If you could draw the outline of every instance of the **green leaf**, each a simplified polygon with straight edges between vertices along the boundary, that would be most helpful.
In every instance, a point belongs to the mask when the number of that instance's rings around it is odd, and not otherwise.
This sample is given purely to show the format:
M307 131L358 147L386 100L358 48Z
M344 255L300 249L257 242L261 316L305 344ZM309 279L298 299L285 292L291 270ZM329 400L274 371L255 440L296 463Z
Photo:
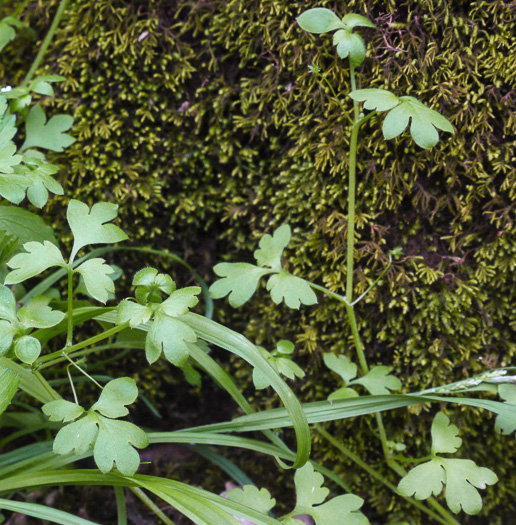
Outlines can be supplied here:
M398 490L401 495L408 497L414 496L418 499L426 499L433 494L438 495L441 491L443 486L446 485L446 500L449 507L453 512L458 513L461 509L468 514L476 514L481 510L482 506L481 496L476 489L485 489L487 485L496 483L498 478L491 470L477 466L472 460L444 458L434 455L438 453L455 453L461 445L462 440L457 437L458 431L456 425L450 425L449 418L444 414L440 412L436 416L432 425L432 452L433 458L429 461L412 469L399 483Z
M477 514L482 509L482 499L477 489L485 489L487 485L495 484L498 480L497 476L490 469L479 467L471 460L442 458L441 461L446 472L446 501L448 506L452 512L457 513L462 509L466 514Z
M67 425L60 429L54 440L53 451L58 454L64 455L74 451L76 455L81 455L86 453L91 447L97 438L98 432L99 416L92 411L87 413L82 417L76 421Z
M36 242L29 242L22 245L26 252L14 256L7 264L11 268L15 268L6 277L5 284L15 284L37 275L49 268L55 266L65 267L66 264L60 251L55 245L48 241L42 243Z
M171 363L179 367L183 367L187 362L189 353L187 343L194 343L197 339L194 331L187 325L181 321L162 314L158 313L155 318L148 332L145 343L145 350L147 359L150 364L154 363L160 356L163 351L166 359Z
M31 108L26 120L26 139L20 150L25 150L33 147L46 149L57 152L61 152L67 147L74 143L76 139L66 133L72 126L74 119L68 115L59 115L53 116L47 123L45 113L41 106L37 105Z
M368 89L353 90L349 95L353 100L364 103L364 108L370 110L377 110L378 112L387 111L399 105L400 103L400 99L389 91L382 89L370 88Z
M16 31L14 28L13 20L16 20L11 17L6 17L0 21L0 51L10 42L14 39L16 35Z
M10 349L12 345L13 340L15 336L18 332L16 325L8 321L0 320L0 358L7 354Z
M20 338L16 341L14 349L15 355L23 362L27 364L32 364L39 356L41 352L41 344L39 340L34 337L28 335Z
M110 418L116 418L126 416L130 411L125 406L134 403L138 395L138 391L135 380L127 377L123 377L111 381L106 384L97 402L91 408Z
M410 132L416 144L425 149L429 149L435 145L439 139L438 129L452 133L455 133L453 127L447 119L435 111L426 106L413 97L408 96L400 97L401 103L388 114L385 119L382 128L385 139L388 140L396 137L403 132L411 119Z
M449 418L444 413L439 412L435 417L431 427L432 443L432 454L445 453L454 453L459 449L462 443L462 439L458 437L458 429L455 425L451 424Z
M98 436L97 436L94 447L94 459L101 472L106 473L112 469L114 464L121 473L126 476L133 476L138 468L140 461L139 453L132 447L145 448L149 443L147 435L144 431L133 424L128 422L109 419L100 416Z
M14 167L20 164L23 158L21 155L16 155L17 147L12 143L3 146L0 150L0 173L8 174L12 174L14 171Z
M85 411L81 406L63 399L59 399L45 404L42 408L43 413L53 422L68 422L73 421L80 417Z
M200 287L187 287L174 291L159 307L157 310L171 317L178 317L185 314L198 303L199 299L195 296L202 292Z
M17 207L8 205L0 205L0 229L19 238L22 243L33 241L41 242L48 241L57 244L52 228L45 224L45 222L37 215Z
M295 349L295 344L288 340L281 340L277 342L276 348L278 353L286 355L289 355L293 353Z
M17 131L16 123L16 119L15 115L8 114L0 117L0 150L4 148L5 146L14 144L11 139L16 135ZM4 97L0 97L0 115L4 114L3 113L2 108L4 112L7 107L6 98Z
M284 301L287 306L293 309L298 309L300 304L309 305L317 303L317 297L307 281L285 272L272 275L267 282L267 290L271 292L271 297L274 303L279 304Z
M363 27L376 28L375 24L363 16L358 14L350 13L343 17L342 21L346 24L346 26L350 28L359 27Z
M321 474L315 472L311 463L307 463L306 465L296 471L294 480L295 482L297 499L295 509L291 514L295 515L308 514L314 518L316 525L366 525L370 522L359 510L363 504L363 500L357 496L350 494L338 496L319 506L329 494L329 490L321 487L324 480ZM294 525L297 520L293 519L290 523Z
M398 487L398 491L402 496L409 497L413 496L419 500L426 499L433 495L438 496L441 492L446 480L445 472L439 459L437 458L417 466L410 471L399 483Z
M41 329L53 327L60 323L66 316L64 312L53 310L48 305L52 298L45 296L36 296L27 306L20 308L17 314L21 324L25 328L36 328Z
M495 430L502 434L508 435L516 430L516 420L512 419L512 420L502 415L498 415L495 422ZM498 392L500 397L505 400L507 404L516 405L516 385L512 384L503 384L498 386ZM516 406L515 409L516 412Z
M352 382L361 384L373 395L387 395L391 393L390 391L394 391L399 390L402 386L401 381L397 378L395 376L389 375L390 367L384 366L375 366L364 376Z
M4 412L9 405L16 392L17 392L20 381L20 376L9 368L0 365L0 415Z
M305 373L298 365L291 360L289 356L294 350L294 345L289 341L283 340L278 342L276 351L272 354L271 354L261 347L257 347L276 372L290 379L294 379L296 376L300 378L304 377ZM254 367L252 377L255 388L259 390L271 386L270 379L266 374ZM280 348L285 350L284 354L280 350Z
M281 257L284 249L288 244L291 238L291 231L290 226L285 224L274 231L273 236L266 234L262 237L259 243L259 248L254 252L254 256L257 261L258 266L263 267L269 267L275 270L281 270Z
M4 174L0 174L0 195L13 204L19 204L25 197L25 192L29 183L28 179L23 175L17 173L8 175Z
M135 294L138 301L143 304L147 304L149 302L161 302L161 292L170 295L175 291L176 287L175 283L169 275L159 273L155 268L144 268L135 274L133 281L133 286L137 286Z
M105 224L116 218L118 207L116 204L106 203L100 203L94 204L91 211L88 205L77 200L71 200L68 206L67 213L67 219L74 236L74 243L70 260L73 261L78 251L83 247L87 245L100 244L109 244L119 242L127 239L128 237L121 229L113 224Z
M29 90L39 94L54 97L55 94L51 83L57 82L61 82L66 80L66 78L58 75L44 75L33 80L29 86Z
M357 391L356 391L352 388L345 387L341 387L329 395L327 399L331 402L341 399L347 399L355 397L359 397L359 395Z
M16 322L16 301L14 295L10 289L4 285L0 284L0 318L12 322Z
M331 11L325 8L313 8L302 13L296 20L302 29L308 32L318 34L325 33L336 29L345 28L345 24Z
M358 369L357 365L353 363L349 357L342 355L337 355L329 353L325 353L323 356L323 360L327 368L338 374L342 379L346 385L352 380L356 377Z
M259 489L252 485L245 485L242 489L238 488L230 490L226 493L226 497L230 500L239 503L264 514L267 515L271 509L275 506L276 501L266 489Z
M154 312L151 308L127 299L122 301L121 301L118 307L117 320L118 325L128 322L131 328L135 328L139 325L148 323Z
M247 263L221 263L214 266L214 271L218 276L223 278L212 284L209 290L212 298L217 299L221 298L229 294L229 302L232 307L237 307L241 306L249 300L256 291L260 278L272 272L268 269L261 268Z
M86 289L93 298L105 304L109 297L109 292L114 293L115 289L114 282L108 275L115 273L114 269L106 263L105 259L99 258L94 258L86 261L74 270L78 273L82 275Z
M64 191L61 185L51 176L59 171L59 168L47 162L43 159L28 154L34 151L32 150L25 154L23 158L25 165L23 172L28 181L29 186L27 192L27 197L33 205L40 208L44 206L48 200L49 192L59 195L63 195Z
M363 63L366 56L366 48L363 40L361 36L353 33L349 30L339 30L334 35L333 42L336 46L339 57L343 59L349 56L351 65L356 67Z

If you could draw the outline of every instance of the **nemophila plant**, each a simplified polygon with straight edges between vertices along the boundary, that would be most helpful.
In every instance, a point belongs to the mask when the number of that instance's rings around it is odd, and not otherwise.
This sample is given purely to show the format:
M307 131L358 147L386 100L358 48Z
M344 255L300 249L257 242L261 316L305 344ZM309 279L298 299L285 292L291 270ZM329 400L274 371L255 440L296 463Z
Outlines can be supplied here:
M254 254L257 263L221 263L214 270L222 278L211 286L211 295L217 299L228 295L231 306L242 306L254 295L263 276L274 303L297 309L318 303L317 292L344 304L357 353L358 365L348 355L324 354L324 364L341 377L344 385L322 402L302 403L285 380L305 380L305 371L294 362L295 344L282 339L271 352L211 319L212 301L205 281L180 258L165 251L112 245L129 239L117 223L117 203L86 203L69 198L65 215L74 240L69 252L61 248L52 229L38 216L15 206L26 198L36 207L43 207L51 194L64 193L55 177L58 169L46 160L46 151L60 152L72 143L72 116L46 114L38 98L54 96L54 85L64 79L53 74L34 78L67 4L61 0L50 30L21 87L3 89L0 95L0 195L12 204L0 204L0 417L3 430L14 430L0 441L11 449L0 454L0 508L56 523L86 525L92 521L43 505L12 498L37 487L93 484L112 487L120 525L128 523L124 490L132 491L164 524L174 523L149 496L158 498L197 524L237 525L243 521L259 525L299 525L302 516L310 515L317 525L364 525L368 522L361 498L352 494L344 481L323 465L310 460L311 426L346 456L435 522L457 524L457 520L432 496L443 492L452 512L478 513L482 505L478 490L496 482L496 474L467 460L442 456L456 451L461 443L456 429L442 412L434 419L431 456L419 460L393 454L407 451L404 444L390 442L381 412L427 403L457 403L495 412L495 430L508 435L516 430L516 397L510 369L496 370L467 380L404 395L392 393L403 387L387 365L368 366L353 307L366 296L387 270L361 296L353 297L353 271L356 147L360 127L378 112L389 111L383 125L387 139L398 135L409 125L414 141L426 149L438 140L437 130L453 131L447 120L411 97L398 97L382 90L356 90L354 72L367 56L364 40L356 31L375 27L362 15L348 14L342 20L326 9L309 10L298 19L302 28L315 33L333 31L339 57L350 59L354 113L350 156L346 295L341 295L287 271L288 244L293 233L287 224L262 237ZM229 421L173 431L156 432L134 420L129 407L145 398L134 378L95 376L101 364L117 363L119 352L105 359L104 353L119 350L140 353L142 366L151 366L160 359L182 369L189 385L202 386L201 377L209 377L229 395L243 415ZM279 468L292 468L297 500L292 511L282 516L275 509L274 491L249 485L247 474L211 449L208 456L244 487L229 492L227 499L178 480L140 474L140 449L162 443L186 444L208 458L204 446L235 447L276 458ZM401 481L396 485L331 436L320 423L372 414L376 419L378 437L388 466ZM134 297L118 300L114 284L119 272L103 255L125 249L165 257L188 268L200 286L178 287L171 275L152 267L144 267L133 277ZM256 391L272 388L279 403L274 409L257 412L238 387L237 381L214 358L222 349L249 363ZM0 49L11 43L24 24L18 19L25 2L14 16L0 21ZM459 394L482 391L499 394L503 401L465 397ZM75 388L80 379L90 382L95 391L93 399ZM323 485L323 474L347 494L331 494ZM400 462L427 461L407 473ZM365 116L358 111L358 100L373 112ZM14 439L21 437L38 441L18 446ZM81 468L90 457L97 468ZM313 66L311 71L324 81L320 68ZM253 438L241 437L244 432L254 432Z

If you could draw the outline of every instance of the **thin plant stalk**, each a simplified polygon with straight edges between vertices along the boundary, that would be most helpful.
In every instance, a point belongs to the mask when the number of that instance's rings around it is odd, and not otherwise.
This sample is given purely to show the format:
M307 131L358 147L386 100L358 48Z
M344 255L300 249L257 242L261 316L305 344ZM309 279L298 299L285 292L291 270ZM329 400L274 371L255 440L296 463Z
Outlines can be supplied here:
M173 521L164 514L159 508L143 491L143 490L137 487L130 487L130 490L157 516L167 525L175 525Z
M27 86L34 76L42 61L55 34L64 13L68 0L61 0L61 2L54 17L53 21L49 30L30 69L24 79L21 85L22 87Z

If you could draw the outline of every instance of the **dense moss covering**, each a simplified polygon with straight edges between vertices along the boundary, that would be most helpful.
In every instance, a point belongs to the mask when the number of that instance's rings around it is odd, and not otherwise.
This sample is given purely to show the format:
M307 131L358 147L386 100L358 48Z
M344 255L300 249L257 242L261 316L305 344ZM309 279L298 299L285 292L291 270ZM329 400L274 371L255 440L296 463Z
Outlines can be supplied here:
M496 0L305 1L261 0L72 0L42 72L51 70L68 78L56 105L75 114L77 142L59 157L66 194L85 200L116 200L121 203L121 218L135 243L167 248L182 254L210 280L215 262L248 260L261 235L288 221L295 235L286 260L291 271L339 292L343 290L345 266L347 121L327 88L321 88L306 66L318 63L347 106L347 69L336 56L329 37L314 38L299 30L294 18L307 7L326 6L342 14L352 11L367 15L380 29L361 31L369 42L368 58L360 69L359 84L414 95L451 119L457 131L429 152L416 148L407 135L390 143L382 140L378 118L366 125L359 151L358 216L356 268L357 292L363 291L385 265L388 250L401 245L404 254L375 291L362 302L357 311L371 364L393 364L407 391L459 380L489 368L514 364L516 316L515 299L516 233L514 207L516 184L515 152L516 48L512 34L516 19L515 4ZM323 350L354 355L343 308L327 300L297 313L273 306L263 290L242 312L235 312L224 302L217 303L217 318L245 331L250 338L270 347L277 338L295 339L300 363L309 371L307 382L297 388L304 400L323 399L338 383L322 366ZM494 469L502 481L487 491L482 516L461 523L510 523L514 519L515 467L512 439L493 434L493 419L482 411L454 408L451 419L463 430L464 455ZM346 462L329 445L316 438L315 455L338 472L383 516L402 507L398 499ZM386 418L389 435L414 450L428 435L434 407L417 417L400 411ZM379 459L378 445L366 421L331 425L332 433L357 450L366 444L370 462ZM9 48L13 61L0 65L0 80L14 83L24 75L32 45L29 39ZM58 1L41 1L30 4L26 18L42 39ZM56 199L51 208L58 223L61 205ZM237 370L242 382L248 382L249 370Z

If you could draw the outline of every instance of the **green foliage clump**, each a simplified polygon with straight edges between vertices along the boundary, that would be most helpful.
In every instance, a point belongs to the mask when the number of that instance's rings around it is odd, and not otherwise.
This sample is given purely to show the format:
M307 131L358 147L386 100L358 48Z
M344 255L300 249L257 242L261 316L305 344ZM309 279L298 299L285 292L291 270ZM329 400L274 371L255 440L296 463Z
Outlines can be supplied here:
M345 283L346 182L348 138L343 132L347 123L329 89L321 88L307 66L316 63L335 89L349 81L332 46L318 46L295 25L295 18L307 7L328 7L343 16L347 11L363 12L382 29L370 32L370 53L380 60L365 60L361 68L371 86L416 96L451 119L457 133L428 153L413 146L406 134L391 142L379 141L379 125L358 152L356 281L363 292L381 271L390 249L400 245L404 252L375 291L356 308L371 363L395 362L395 375L406 377L405 386L429 386L473 375L489 367L509 365L515 356L515 303L516 231L513 206L516 190L514 96L516 72L512 34L516 12L502 1L450 2L439 0L372 0L289 2L280 0L168 1L70 0L63 26L53 44L47 69L68 79L56 104L75 116L75 143L54 161L67 168L58 175L65 190L73 187L78 200L119 200L124 224L132 224L131 239L162 242L189 255L204 272L220 260L236 261L235 251L249 261L259 233L287 222L294 226L292 243L283 260L288 271L341 292ZM270 303L265 294L259 294L241 314L219 304L218 315L236 326L246 326L248 336L271 349L279 338L295 339L303 367L310 372L302 389L304 399L324 399L339 385L331 373L322 370L323 352L352 353L343 307L325 300L311 310L310 323L303 309L295 314ZM510 441L486 431L484 417L471 410L456 414L461 426L483 437L464 444L465 454L493 466L504 483L486 499L482 518L496 524L514 519L510 505L516 486ZM336 424L333 435L349 444L369 443L371 461L377 453L366 422ZM401 413L389 433L411 448L430 422L430 415L415 429ZM348 471L342 457L318 443L314 447L353 487L365 484L362 474ZM30 24L41 38L57 1L39 1L32 11ZM4 83L25 73L20 66L27 49L8 46L13 59L0 74ZM372 486L373 503L383 512L392 502L380 486ZM56 220L60 217L59 198L54 201ZM239 376L250 382L248 367ZM352 110L350 99L341 101Z

